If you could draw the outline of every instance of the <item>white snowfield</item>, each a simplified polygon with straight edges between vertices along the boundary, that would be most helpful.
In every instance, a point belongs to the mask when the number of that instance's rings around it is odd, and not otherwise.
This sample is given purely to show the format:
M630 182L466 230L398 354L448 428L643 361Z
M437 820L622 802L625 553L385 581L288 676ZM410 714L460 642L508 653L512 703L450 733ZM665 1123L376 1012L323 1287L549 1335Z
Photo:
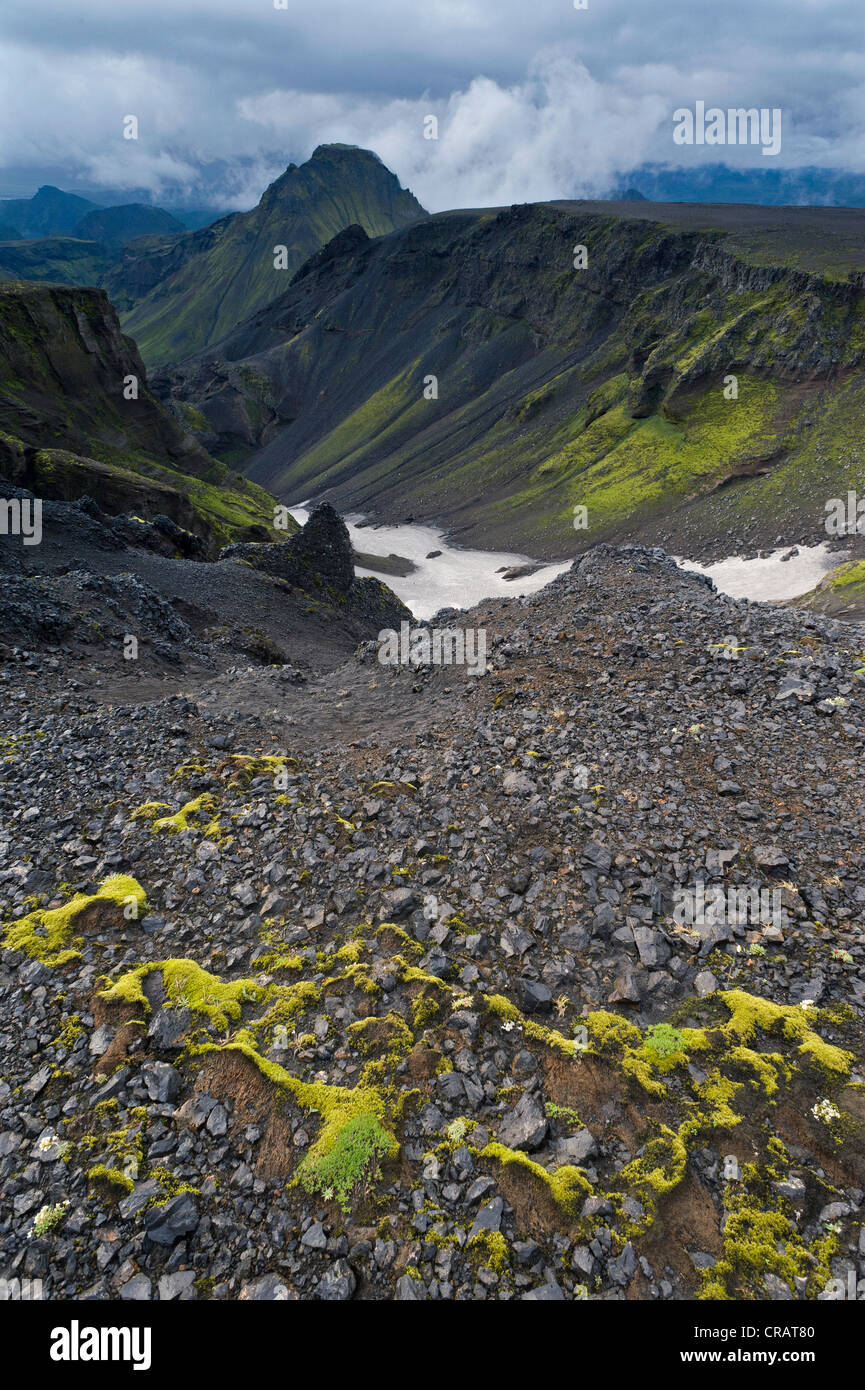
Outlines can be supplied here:
M418 568L408 576L400 577L356 568L359 576L374 574L388 585L419 619L428 619L444 607L469 608L488 597L504 597L534 593L570 567L572 560L546 565L528 577L508 582L497 570L535 562L521 554L453 548L439 528L420 525L388 525L357 527L356 522L364 518L354 515L345 518L354 548L359 551L384 556L395 554L412 561ZM306 508L290 507L291 514L303 525L310 513ZM442 553L435 560L425 558L434 549Z
M844 562L847 552L831 551L824 542L811 547L798 546L799 554L786 561L781 558L790 551L790 546L775 550L764 558L742 559L734 556L707 566L676 556L677 562L684 568L708 575L720 591L732 597L772 603L782 602L796 597L814 588L828 571Z
M429 619L443 607L469 608L486 598L533 594L570 567L571 560L544 565L528 577L507 581L498 570L537 562L522 554L457 548L450 544L440 528L414 524L357 526L364 516L356 513L345 518L355 550L385 557L392 554L411 560L417 567L409 576L399 577L357 568L358 575L374 574L390 587L418 619ZM683 568L707 574L719 590L733 597L772 603L785 601L811 590L829 570L843 562L846 556L823 543L810 547L800 546L798 555L786 561L781 559L792 547L781 547L764 558L744 559L734 556L707 566L681 557L674 557ZM293 506L289 511L301 525L309 518L309 507ZM426 557L434 549L442 553L432 560Z

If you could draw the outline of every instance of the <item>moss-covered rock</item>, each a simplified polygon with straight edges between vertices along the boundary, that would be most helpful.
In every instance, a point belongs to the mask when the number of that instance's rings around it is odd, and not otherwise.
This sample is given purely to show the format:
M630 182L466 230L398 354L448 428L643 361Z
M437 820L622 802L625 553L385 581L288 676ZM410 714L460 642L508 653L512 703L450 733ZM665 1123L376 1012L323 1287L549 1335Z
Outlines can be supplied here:
M114 875L105 879L95 895L77 894L64 905L54 909L39 908L15 922L5 930L2 941L5 950L19 951L52 967L62 966L79 956L83 933L120 927L141 917L146 909L146 894L134 878L123 875Z

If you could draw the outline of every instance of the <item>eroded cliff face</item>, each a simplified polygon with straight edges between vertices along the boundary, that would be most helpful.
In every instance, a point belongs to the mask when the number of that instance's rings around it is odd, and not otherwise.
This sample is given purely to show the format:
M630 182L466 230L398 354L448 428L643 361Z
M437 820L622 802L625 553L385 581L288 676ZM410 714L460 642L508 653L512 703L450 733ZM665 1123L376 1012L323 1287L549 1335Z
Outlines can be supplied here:
M213 544L250 535L272 539L273 499L220 464L165 410L148 388L146 372L134 342L122 333L116 313L103 290L20 283L0 286L0 475L47 498L71 500L90 494L110 513L133 512L149 519L160 513Z
M204 416L203 442L288 499L327 493L339 504L399 520L408 513L444 520L482 543L505 541L551 555L574 549L573 507L586 505L590 524L577 545L672 517L703 539L737 527L745 544L763 527L799 539L822 520L824 500L860 460L855 422L865 398L862 371L865 337L861 273L845 281L783 265L753 264L729 248L722 233L574 211L565 205L529 205L491 213L444 213L372 242L352 227L300 270L286 294L197 358L155 379L159 392Z
M118 448L158 449L168 458L184 462L186 471L207 471L208 461L205 451L181 431L176 421L165 413L147 388L146 372L134 341L123 335L116 314L105 292L95 289L23 284L1 288L0 301L4 330L0 348L0 366L4 384L0 407L0 425L32 443L87 447L101 438ZM129 377L135 377L137 398L126 398L124 391Z

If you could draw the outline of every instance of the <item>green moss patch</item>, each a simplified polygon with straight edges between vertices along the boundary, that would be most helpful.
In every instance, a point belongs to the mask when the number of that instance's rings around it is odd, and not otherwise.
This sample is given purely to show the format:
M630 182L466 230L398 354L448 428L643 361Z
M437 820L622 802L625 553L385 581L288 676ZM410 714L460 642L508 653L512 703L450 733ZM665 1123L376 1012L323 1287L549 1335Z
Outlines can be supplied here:
M7 950L18 951L51 967L57 967L80 956L81 939L76 936L76 926L82 928L84 918L97 921L103 911L115 919L138 920L146 910L146 894L134 878L123 875L114 875L105 879L95 895L78 894L63 906L55 909L37 909L15 922L5 930L2 945Z

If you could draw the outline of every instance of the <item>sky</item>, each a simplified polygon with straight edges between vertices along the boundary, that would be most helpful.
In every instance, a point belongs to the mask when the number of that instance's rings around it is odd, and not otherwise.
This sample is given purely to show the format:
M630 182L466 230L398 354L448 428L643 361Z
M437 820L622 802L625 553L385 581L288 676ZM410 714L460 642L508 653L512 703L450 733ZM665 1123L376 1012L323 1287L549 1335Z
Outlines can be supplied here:
M602 196L642 163L682 165L718 160L735 168L812 166L865 173L865 23L861 0L591 0L581 10L570 0L199 0L148 0L145 6L118 0L3 0L0 51L0 195L25 196L42 183L147 190L155 202L165 195L247 209L288 163L305 161L319 142L342 141L373 149L430 211L564 197ZM674 112L701 101L710 106L780 109L782 138L778 155L765 157L760 146L674 144ZM138 140L123 139L123 120L130 114L138 118ZM437 119L437 139L424 138L425 118Z

